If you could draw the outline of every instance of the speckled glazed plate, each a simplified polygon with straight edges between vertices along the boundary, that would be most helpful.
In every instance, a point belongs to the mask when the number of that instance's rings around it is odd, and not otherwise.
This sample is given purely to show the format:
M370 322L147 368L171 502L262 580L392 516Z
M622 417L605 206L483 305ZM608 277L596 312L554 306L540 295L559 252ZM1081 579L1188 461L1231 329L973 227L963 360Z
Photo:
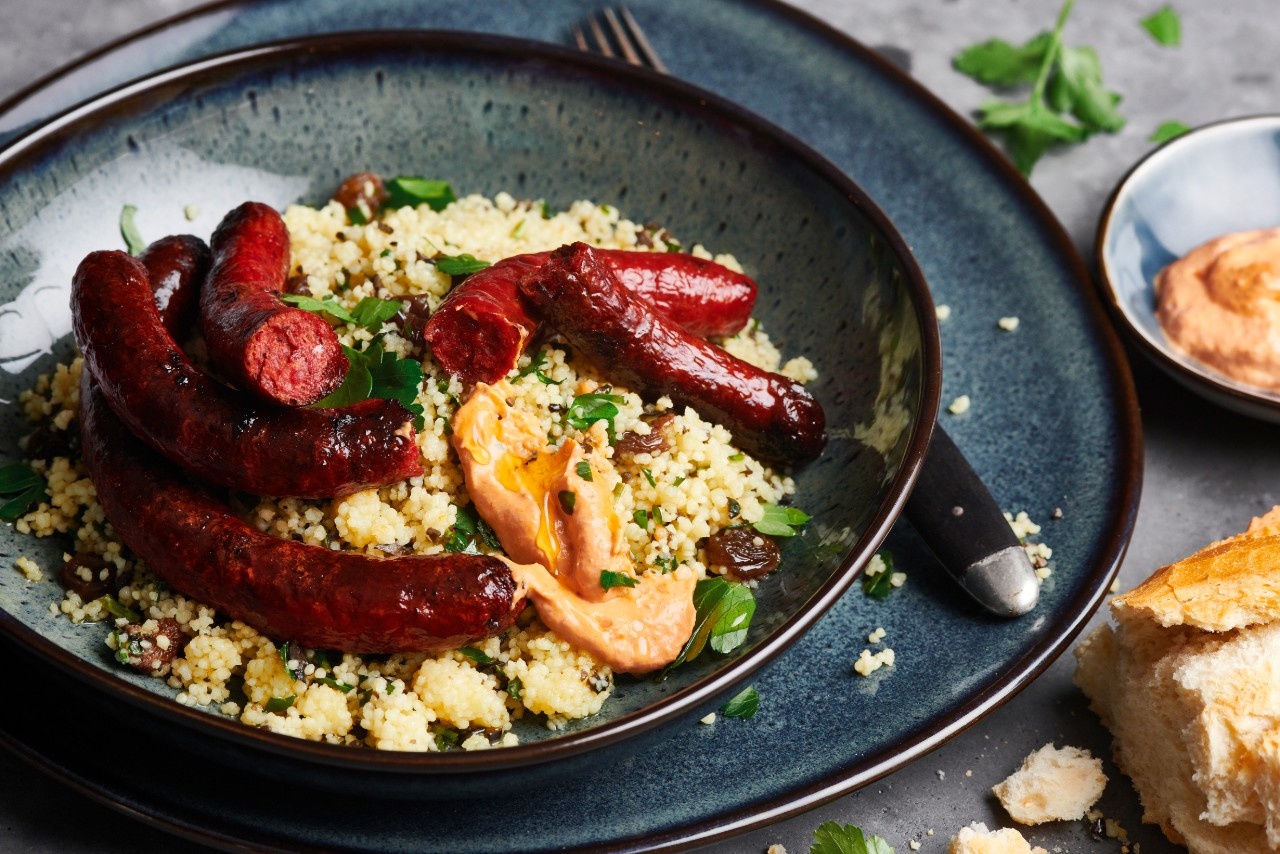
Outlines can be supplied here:
M134 815L209 842L269 847L460 851L545 850L606 846L622 849L685 847L779 819L857 788L930 750L1008 698L1062 651L1102 599L1130 534L1138 497L1141 449L1134 393L1124 360L1069 241L1038 198L967 124L872 52L781 3L720 0L678 5L638 0L629 4L676 75L729 97L802 137L856 179L888 211L919 259L937 300L954 308L942 331L945 365L943 399L970 393L976 406L945 425L1005 506L1043 521L1055 568L1035 614L1013 623L988 618L954 594L908 526L899 525L887 542L910 577L906 586L884 604L847 594L775 664L752 680L763 699L754 719L680 728L638 754L509 796L432 805L284 787L281 808L270 805L282 786L214 763L181 791L147 773L114 735L129 724L107 714L77 743L94 746L93 762L66 740L30 734L17 714L0 717L10 744L54 773ZM19 98L0 128L16 128L107 86L166 65L262 40L349 28L350 6L321 0L304 4L267 1L216 5L128 40ZM558 1L529 6L372 0L362 6L361 25L393 29L407 24L523 35L559 43L594 4ZM850 670L868 631L883 625L898 656L896 667L863 680ZM1019 315L1018 334L995 334L996 317ZM177 769L190 755L176 747L163 766ZM599 820L565 820L565 803Z

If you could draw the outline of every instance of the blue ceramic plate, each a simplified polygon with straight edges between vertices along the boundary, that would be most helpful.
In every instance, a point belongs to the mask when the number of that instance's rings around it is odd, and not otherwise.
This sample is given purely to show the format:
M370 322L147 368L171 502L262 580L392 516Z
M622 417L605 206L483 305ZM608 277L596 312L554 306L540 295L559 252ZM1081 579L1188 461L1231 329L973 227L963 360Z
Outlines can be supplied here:
M1236 231L1280 227L1280 116L1254 116L1209 124L1168 142L1137 163L1119 182L1101 214L1096 245L1103 295L1119 322L1155 363L1184 385L1215 403L1253 417L1280 422L1280 393L1234 380L1171 346L1155 315L1154 277L1164 266L1211 239Z
M531 718L516 723L521 745L500 750L424 754L352 750L275 735L177 704L165 683L116 667L103 643L103 630L49 618L48 604L61 598L53 570L71 540L32 540L8 529L0 542L51 569L44 583L27 582L19 573L0 574L0 630L100 687L169 721L196 729L196 744L221 753L210 737L367 775L380 770L396 775L384 788L394 795L486 794L498 769L511 785L517 770L559 762L558 775L579 767L567 758L706 714L722 695L788 646L841 595L886 535L916 473L937 413L940 375L936 320L923 279L902 240L858 186L798 143L711 95L657 74L644 74L573 51L510 39L410 31L321 37L236 53L163 74L89 103L11 144L0 156L0 221L23 225L0 230L0 278L10 290L0 309L0 367L8 370L0 395L12 400L69 349L69 273L92 248L119 246L119 211L131 203L144 236L194 231L206 238L226 211L251 198L281 208L293 202L322 203L349 172L446 177L460 193L544 198L557 210L583 198L618 207L639 222L661 222L676 235L737 255L761 286L756 315L785 352L807 354L821 369L813 388L833 429L822 458L795 471L798 496L815 521L782 545L785 572L760 585L749 641L729 656L703 656L664 679L623 679L603 712L554 732ZM2 429L9 451L30 425L12 409ZM328 772L314 782L343 788Z
M495 804L484 799L408 809L402 802L281 786L211 762L181 791L165 783L164 769L181 769L193 754L175 747L158 769L111 735L128 723L89 716L83 744L94 744L94 760L61 737L58 725L33 731L16 712L0 716L9 743L43 768L135 816L210 842L274 847L460 851L683 848L777 820L854 790L935 747L1007 699L1063 651L1102 600L1131 533L1139 490L1141 449L1135 396L1122 354L1075 251L1043 203L971 126L873 52L800 12L770 0L705 0L694 5L635 0L628 3L675 75L739 102L803 138L861 183L891 216L924 269L936 301L954 308L943 328L944 401L964 392L974 397L975 408L945 425L1004 506L1045 522L1057 506L1064 518L1045 524L1055 572L1042 591L1041 607L1025 621L995 621L956 596L909 527L897 526L886 542L909 572L907 585L884 604L847 594L772 667L752 679L764 702L753 720L679 729L644 752ZM106 87L165 65L268 39L349 28L350 5L331 0L218 3L127 40L21 94L0 127L12 128L49 115ZM596 4L587 0L551 0L538 4L461 4L439 0L370 0L361 6L362 25L391 29L411 25L521 35L559 44ZM850 671L866 633L881 624L899 655L894 669L863 679ZM1018 334L996 333L995 319L1015 313L1022 321ZM570 803L601 821L564 821L563 804Z

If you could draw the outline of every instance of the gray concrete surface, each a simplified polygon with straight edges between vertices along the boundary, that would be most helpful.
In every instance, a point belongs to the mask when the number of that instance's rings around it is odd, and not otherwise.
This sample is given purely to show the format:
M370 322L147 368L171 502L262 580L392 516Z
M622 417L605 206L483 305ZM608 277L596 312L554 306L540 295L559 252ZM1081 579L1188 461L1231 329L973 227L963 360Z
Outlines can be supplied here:
M1129 166L1152 147L1146 138L1162 120L1176 119L1192 125L1230 116L1280 110L1280 92L1272 72L1280 30L1273 0L1173 0L1184 20L1184 44L1175 51L1157 47L1136 22L1163 0L1079 1L1069 26L1069 42L1093 44L1103 60L1107 85L1124 94L1123 110L1130 124L1121 132L1051 156L1038 167L1032 183L1055 211L1086 258L1091 258L1095 220L1110 188ZM1009 823L988 791L1029 753L1051 739L1109 756L1109 740L1070 681L1073 660L1068 654L1008 704L940 749L887 778L831 804L711 847L714 852L757 851L779 842L793 854L808 851L814 827L827 820L855 823L886 838L902 854L915 840L924 852L943 852L951 835L968 822ZM1280 496L1280 429L1216 410L1168 381L1133 353L1147 443L1143 500L1132 544L1122 569L1122 585L1131 586L1158 566L1239 529ZM799 0L798 4L866 43L908 60L913 74L954 108L968 114L987 96L986 90L951 70L950 59L962 46L994 36L1020 41L1051 24L1058 0ZM42 852L192 850L192 845L137 823L36 773L0 751L0 850ZM6 27L0 33L0 97L115 36L196 4L190 0L46 0L40 3L6 3ZM1138 801L1127 781L1108 764L1111 781L1100 807L1118 820L1146 854L1176 849L1141 822ZM1063 822L1028 830L1028 838L1052 852L1106 852L1122 850L1117 840L1094 840L1083 822Z

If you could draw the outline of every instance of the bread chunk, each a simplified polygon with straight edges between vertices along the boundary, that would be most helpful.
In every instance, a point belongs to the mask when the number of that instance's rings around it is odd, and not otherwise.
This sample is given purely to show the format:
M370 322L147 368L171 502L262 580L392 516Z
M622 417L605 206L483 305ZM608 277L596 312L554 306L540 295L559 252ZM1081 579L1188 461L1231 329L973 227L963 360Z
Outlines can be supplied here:
M1018 823L1032 825L1054 820L1082 819L1086 812L1101 796L1107 781L1100 761L1084 750L1069 746L1058 749L1051 742L1026 757L1020 768L992 790L1010 816Z
M1111 602L1116 626L1101 626L1075 650L1078 663L1075 679L1112 735L1115 761L1133 781L1143 804L1144 820L1158 824L1169 839L1199 854L1280 851L1280 599L1273 600L1280 588L1280 512L1274 510L1254 522L1246 533L1214 544L1183 561L1161 569L1139 587Z
M1039 846L1031 846L1018 830L1010 828L1001 828L990 832L983 823L975 822L960 831L950 842L947 854L1049 854L1046 850Z

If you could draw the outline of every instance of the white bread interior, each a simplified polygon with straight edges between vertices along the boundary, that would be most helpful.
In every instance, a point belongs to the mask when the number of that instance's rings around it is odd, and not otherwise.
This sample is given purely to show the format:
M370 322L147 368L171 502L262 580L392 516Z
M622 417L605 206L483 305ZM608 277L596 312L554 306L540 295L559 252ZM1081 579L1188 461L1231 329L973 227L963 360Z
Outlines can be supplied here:
M1077 648L1076 680L1111 733L1116 763L1131 777L1144 805L1144 820L1159 824L1167 836L1198 854L1280 851L1280 510L1255 520L1246 533L1218 542L1182 561L1160 569L1141 585L1111 602L1116 627L1102 626Z
M1028 755L1019 769L991 790L1015 822L1030 825L1056 820L1081 819L1101 796L1107 781L1101 762L1082 749L1069 746L1058 749L1051 743Z
M1049 854L1046 850L1039 846L1032 847L1018 830L1010 828L1004 828L988 831L984 823L975 822L960 831L950 842L947 854Z

